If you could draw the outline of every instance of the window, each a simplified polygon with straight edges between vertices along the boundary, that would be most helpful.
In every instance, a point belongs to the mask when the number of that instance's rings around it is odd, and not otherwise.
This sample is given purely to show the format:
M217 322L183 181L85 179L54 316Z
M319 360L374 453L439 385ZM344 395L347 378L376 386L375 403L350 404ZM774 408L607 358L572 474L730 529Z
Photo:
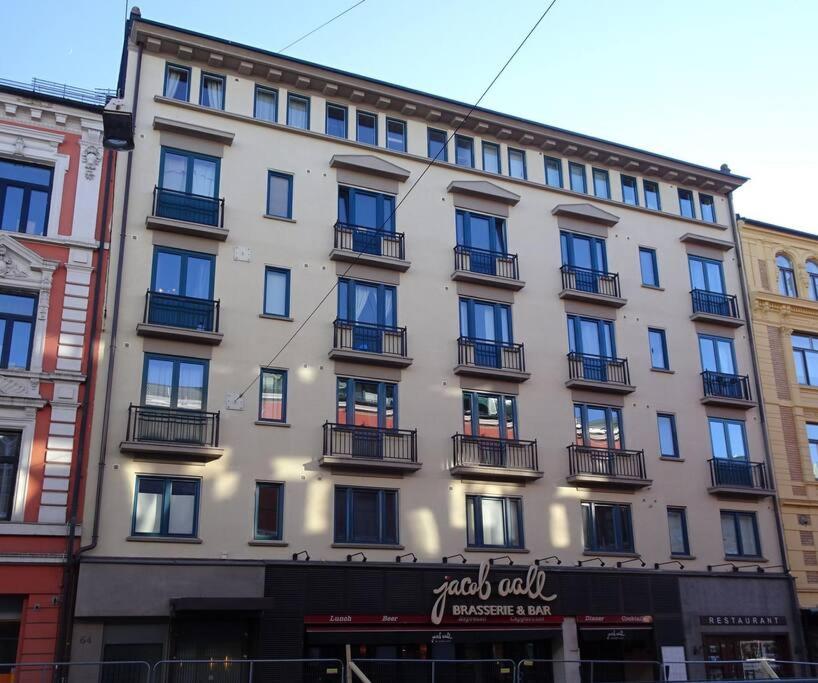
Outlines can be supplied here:
M691 191L683 189L678 189L678 193L680 209L680 214L685 217L691 218L695 218L695 209L693 195Z
M699 193L700 207L701 219L704 221L715 223L716 218L714 198L710 195Z
M643 185L645 201L645 207L658 211L661 210L661 204L659 186L655 181L643 180Z
M636 178L629 176L621 175L622 198L624 203L636 206L640 205L639 204L637 182Z
M576 192L587 193L587 188L585 170L584 165L572 162L569 162L569 169L570 189Z
M624 436L622 428L622 416L619 408L581 404L574 404L576 445L590 448L613 449L624 449Z
M225 88L226 80L224 76L202 72L201 76L199 104L205 107L217 109L224 109L225 101Z
M560 159L547 156L544 157L545 175L545 181L548 186L563 188L563 179L562 162Z
M813 477L818 481L818 424L810 423L806 423L806 430L809 448L809 452L813 471ZM0 511L2 508L1 503L0 505ZM2 499L1 494L0 499Z
M395 233L395 196L357 189L340 185L338 199L338 222L347 226L353 226L350 245L354 251L380 255L383 249L382 232Z
M467 298L461 298L459 306L460 320L460 335L470 339L490 342L492 347L497 343L511 343L513 338L511 323L511 310L510 305ZM497 353L493 348L486 353Z
M260 386L259 421L286 423L286 402L287 380L287 370L262 368L261 372Z
M463 433L468 436L474 436L497 439L506 439L513 440L517 439L516 401L515 397L497 394L464 391L462 396L463 404Z
M265 282L263 311L265 315L285 317L289 317L290 313L290 270L281 268L267 267L265 270Z
M197 532L200 480L190 479L144 476L136 476L136 492L132 523L132 536L195 537Z
M800 334L791 335L796 375L798 383L804 385L818 386L818 337L814 337Z
M497 497L474 495L466 495L467 515L467 546L473 547L524 548L523 535L522 502L519 498L511 497Z
M0 159L0 230L40 235L46 234L52 182L53 170L50 168Z
M284 218L292 218L292 201L293 175L274 171L268 171L268 177L267 200L267 208L266 212L268 216L274 216Z
M806 268L809 284L809 295L812 300L818 300L818 263L809 259L806 263Z
M213 276L215 256L165 247L154 247L149 316L148 323L210 331L215 329L214 310L210 302L213 298Z
M515 178L526 179L527 175L525 151L523 150L508 148L509 172L509 176Z
M338 319L353 324L351 332L352 349L382 354L383 339L382 328L396 328L396 290L394 286L369 282L341 279L338 288Z
M407 129L405 121L390 118L386 118L386 148L392 150L402 152L407 152Z
M187 67L167 63L165 71L165 77L163 93L165 97L187 102L189 97L191 70Z
M163 189L210 198L216 197L218 191L220 162L218 158L181 150L162 147L160 169L160 184ZM175 208L180 212L185 211L179 215L165 216L173 218L177 217L183 220L191 220L189 212L201 212L210 211L210 203L202 206L192 204L192 200L187 200L177 206L173 205L167 208Z
M588 270L597 273L607 271L607 264L606 245L604 239L587 235L561 231L560 240L562 265ZM583 277L579 274L576 278L577 289L589 289L594 292L598 282L597 277Z
M760 557L760 546L755 512L721 511L721 525L725 554L729 557Z
M0 368L8 368L29 369L33 339L37 302L37 296L6 292L0 292L0 340L2 340L2 350L0 350Z
M256 482L254 540L273 540L280 541L283 537L283 495L284 485L280 483L272 483Z
M338 543L389 544L393 545L398 543L398 494L397 490L339 486L335 487L335 500L334 541Z
M689 556L690 552L685 508L673 507L668 507L667 512L669 532L670 552L671 555Z
M359 110L356 114L356 140L362 143L377 146L377 115Z
M689 268L692 289L721 294L725 292L722 262L715 260L694 256L688 256Z
M661 457L676 458L680 457L677 438L675 416L671 414L658 413L657 420L659 436L659 451Z
M482 154L483 170L492 173L498 174L502 173L500 155L500 148L497 144L484 141L482 143Z
M278 110L278 90L267 88L257 85L255 89L254 112L254 117L258 119L270 122L277 122Z
M287 125L297 128L304 129L309 129L310 107L310 102L309 98L291 93L288 93L287 102Z
M593 168L592 172L594 187L594 192L595 196L602 198L610 199L611 195L610 190L610 182L609 175L607 170Z
M507 254L506 228L505 219L462 210L456 210L456 237L457 245L493 254ZM481 256L480 252L471 254L470 267L472 271L494 274L496 261L493 255Z
M327 103L326 108L326 113L325 130L327 135L345 139L348 137L347 120L348 111L346 107L339 105Z
M142 395L142 406L195 410L204 410L206 405L208 361L197 359L145 353Z
M634 548L630 505L622 504L583 502L582 506L585 536L585 550L599 552L633 552Z
M604 382L607 363L597 360L604 358L614 358L616 354L613 323L611 321L575 315L567 316L568 330L569 352L575 353L590 357L584 371L592 374L586 378L591 379L597 377ZM597 371L595 364L600 367Z
M447 145L447 135L445 131L429 128L427 130L427 156L432 159L448 162Z
M455 164L468 167L474 167L474 160L473 139L469 137L459 135L455 135Z
M778 254L775 259L778 272L778 281L779 293L784 296L793 297L797 297L797 290L794 270L792 262L789 257L783 254Z
M650 354L651 358L651 367L655 369L660 369L669 370L669 360L667 351L666 336L665 331L660 329L656 329L648 328Z
M338 378L337 387L336 413L338 424L359 426L384 429L398 429L398 386L394 383L348 378ZM365 445L363 450L367 451L377 444Z
M699 346L702 370L706 371L732 375L736 374L736 364L734 351L733 340L729 338L719 337L711 335L699 334Z
M19 454L22 436L20 432L1 430L0 435L0 521L9 521L11 517L13 507L16 481L19 462Z
M708 419L711 441L712 454L715 459L737 462L746 462L748 458L745 433L744 422L730 419L712 417Z
M641 274L642 284L651 287L660 287L659 282L657 260L655 249L644 247L639 247L639 254Z

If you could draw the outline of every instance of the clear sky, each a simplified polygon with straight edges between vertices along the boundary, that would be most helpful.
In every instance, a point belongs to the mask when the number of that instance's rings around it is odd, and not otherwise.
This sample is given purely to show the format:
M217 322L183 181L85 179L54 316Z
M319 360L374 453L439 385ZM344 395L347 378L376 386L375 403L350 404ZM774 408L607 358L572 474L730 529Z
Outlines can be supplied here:
M733 171L752 178L736 195L736 211L754 218L818 233L818 220L812 208L818 168L818 0L558 0L555 7L482 104L490 108L714 167L727 162ZM290 49L286 54L469 102L476 99L548 3L544 0L368 0L337 21ZM33 76L84 87L115 87L126 9L124 0L4 0L4 19L0 24L0 78L28 81ZM279 49L351 5L356 0L130 0L149 18L271 50Z

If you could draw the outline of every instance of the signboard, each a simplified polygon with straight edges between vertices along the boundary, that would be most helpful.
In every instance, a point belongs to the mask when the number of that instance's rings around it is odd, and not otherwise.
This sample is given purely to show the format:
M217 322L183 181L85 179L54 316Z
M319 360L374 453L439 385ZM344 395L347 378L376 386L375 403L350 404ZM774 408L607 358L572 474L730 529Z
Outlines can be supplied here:
M786 616L750 615L700 615L700 625L711 626L782 626L787 624Z
M578 625L598 625L602 626L609 625L632 625L643 626L653 624L653 617L649 615L583 615L575 617Z
M309 615L304 617L304 623L308 626L357 627L381 627L430 626L430 617L423 615L369 615L347 614L332 614L330 615ZM549 626L560 625L563 620L563 616L544 615L538 616L516 615L487 615L479 616L445 615L441 623L446 625L479 626L484 625L505 626Z

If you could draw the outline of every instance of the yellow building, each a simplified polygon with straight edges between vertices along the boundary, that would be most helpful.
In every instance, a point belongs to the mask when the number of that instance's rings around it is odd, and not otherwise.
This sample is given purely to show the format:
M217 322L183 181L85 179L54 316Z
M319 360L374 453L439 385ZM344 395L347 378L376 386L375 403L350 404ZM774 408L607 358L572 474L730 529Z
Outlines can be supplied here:
M818 645L818 618L810 616L818 607L818 547L815 542L818 525L818 235L803 232L748 219L740 219L739 223L746 275L751 303L751 315L763 392L768 436L770 443L789 563L795 577L799 603L804 611L807 638L812 652Z

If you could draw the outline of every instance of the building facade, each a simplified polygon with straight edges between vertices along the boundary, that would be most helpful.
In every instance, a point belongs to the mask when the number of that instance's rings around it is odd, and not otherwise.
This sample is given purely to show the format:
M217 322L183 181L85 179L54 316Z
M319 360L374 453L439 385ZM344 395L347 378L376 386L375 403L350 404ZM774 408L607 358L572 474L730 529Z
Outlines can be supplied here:
M32 86L3 82L0 91L0 221L0 442L0 662L52 661L63 656L60 646L70 622L65 619L66 586L72 580L66 570L80 539L82 476L89 442L82 435L90 426L96 329L102 306L100 279L106 267L107 237L102 225L107 165L102 146L102 109L106 95L37 81ZM0 665L0 681L9 673Z
M486 110L464 104L145 20L135 13L128 26L123 74L125 99L134 113L136 149L120 158L114 214L125 238L112 244L113 319L105 347L111 374L110 420L93 423L94 458L102 463L85 514L99 522L80 567L72 651L76 659L342 656L347 644L360 657L606 659L741 659L762 651L782 658L801 654L790 580L783 572L774 496L760 418L729 197L745 178Z
M763 386L765 413L788 557L803 614L807 642L812 657L818 650L818 624L814 616L818 607L818 561L814 547L818 507L818 392L818 374L813 367L813 343L818 350L818 241L815 235L745 218L738 221L745 258L746 274L752 305L751 319L755 333L760 378Z

